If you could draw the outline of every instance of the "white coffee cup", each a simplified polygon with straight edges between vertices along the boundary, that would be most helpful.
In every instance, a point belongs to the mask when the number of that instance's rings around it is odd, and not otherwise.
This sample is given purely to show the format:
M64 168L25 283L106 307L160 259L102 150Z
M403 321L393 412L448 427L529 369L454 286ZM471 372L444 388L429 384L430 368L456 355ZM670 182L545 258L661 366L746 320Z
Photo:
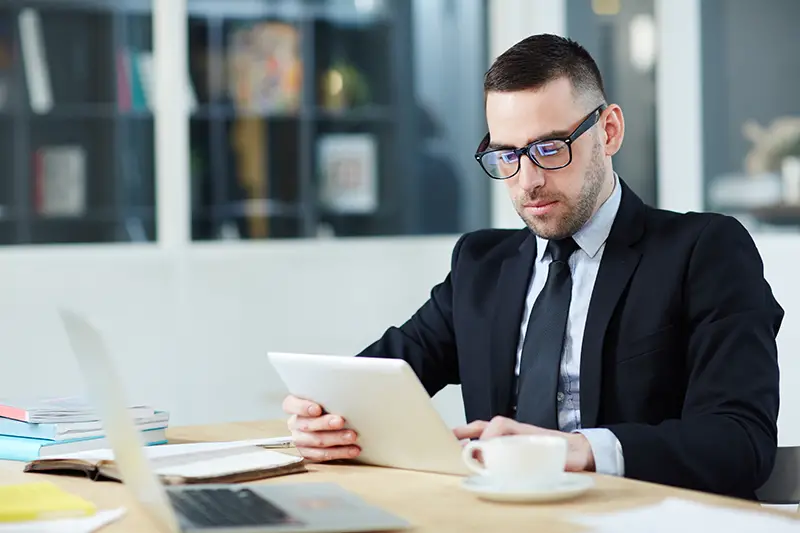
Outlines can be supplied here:
M554 485L562 478L566 467L567 451L567 440L558 436L540 435L513 435L496 437L491 439L471 441L465 445L462 451L462 457L468 468L479 474L488 478L492 484L510 488L538 488ZM481 451L482 463L473 456L476 451Z

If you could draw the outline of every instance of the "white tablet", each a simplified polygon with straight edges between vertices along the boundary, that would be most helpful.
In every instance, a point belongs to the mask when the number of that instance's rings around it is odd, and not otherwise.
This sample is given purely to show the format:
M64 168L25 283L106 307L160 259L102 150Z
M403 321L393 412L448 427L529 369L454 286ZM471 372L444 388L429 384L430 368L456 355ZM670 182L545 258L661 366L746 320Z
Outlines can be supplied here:
M470 474L461 458L461 444L436 410L427 392L409 365L403 360L345 356L278 353L270 352L268 358L292 395L319 403L326 412L343 416L347 427L356 431L361 452L358 461L367 464L422 471L460 475Z

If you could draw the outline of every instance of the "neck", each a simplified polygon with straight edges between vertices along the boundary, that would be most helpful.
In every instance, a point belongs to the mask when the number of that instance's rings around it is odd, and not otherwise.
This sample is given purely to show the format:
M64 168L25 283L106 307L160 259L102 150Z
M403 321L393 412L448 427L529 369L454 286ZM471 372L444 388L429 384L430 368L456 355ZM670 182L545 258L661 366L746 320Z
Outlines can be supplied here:
M597 202L593 210L593 214L597 212L602 205L609 199L614 190L616 182L613 169L608 169L605 175L600 193L597 198Z

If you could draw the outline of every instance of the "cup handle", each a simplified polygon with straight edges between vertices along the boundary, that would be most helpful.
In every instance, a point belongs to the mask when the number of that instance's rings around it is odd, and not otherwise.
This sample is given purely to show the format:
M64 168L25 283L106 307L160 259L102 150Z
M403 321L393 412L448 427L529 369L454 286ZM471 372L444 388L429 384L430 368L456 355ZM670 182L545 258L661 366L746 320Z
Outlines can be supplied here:
M469 441L462 449L462 458L468 468L477 473L482 475L486 473L486 468L474 457L473 452L476 450L481 450L483 442L479 441Z

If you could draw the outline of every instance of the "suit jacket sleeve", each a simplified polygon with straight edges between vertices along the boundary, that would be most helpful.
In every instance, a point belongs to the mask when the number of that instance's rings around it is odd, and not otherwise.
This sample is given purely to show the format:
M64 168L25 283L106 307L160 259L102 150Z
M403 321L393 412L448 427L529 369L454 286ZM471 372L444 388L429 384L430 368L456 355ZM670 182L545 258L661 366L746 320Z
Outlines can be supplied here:
M701 233L688 264L683 294L688 345L685 363L687 382L683 409L680 420L668 420L656 425L618 424L607 426L620 440L624 456L626 476L639 479L752 499L756 489L764 483L772 470L777 444L777 419L779 404L779 372L777 358L776 336L784 315L764 277L761 259L749 234L734 218L714 217Z
M399 327L391 327L375 342L357 355L364 357L377 357L403 359L411 366L431 397L447 385L459 383L458 366L455 336L453 324L453 279L456 275L458 257L467 235L463 235L456 243L451 260L451 270L444 280L432 289L429 298L413 316Z

